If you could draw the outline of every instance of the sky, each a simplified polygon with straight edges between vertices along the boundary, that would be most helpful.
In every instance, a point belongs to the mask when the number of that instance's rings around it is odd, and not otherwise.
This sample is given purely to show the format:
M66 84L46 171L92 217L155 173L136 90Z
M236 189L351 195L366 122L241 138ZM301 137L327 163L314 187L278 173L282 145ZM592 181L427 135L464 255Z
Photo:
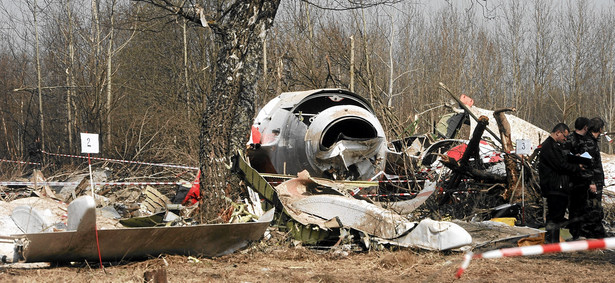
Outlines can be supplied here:
M28 2L31 6L35 0L0 0L0 42L0 47L5 43L9 41L20 42L19 37L24 38L23 31L27 28L32 30L32 13L28 7ZM452 6L461 9L466 9L471 7L478 17L476 19L483 19L486 25L495 22L490 19L502 16L502 6L513 0L406 0L395 7L403 7L403 5L410 3L416 3L422 7L420 9L430 14L434 14L439 9ZM587 0L590 5L600 10L613 9L615 12L615 0ZM60 0L37 0L38 5L42 11L46 10L45 5L52 5L56 6ZM85 3L90 3L91 0L71 0L72 3L79 3L81 12L89 13L89 6L82 5ZM581 0L549 0L555 5L559 7L566 7L565 3L570 2L574 3ZM282 5L300 1L302 0L283 0ZM399 8L388 10L395 14L404 12ZM313 1L323 3L331 2L333 0L311 0ZM515 0L530 3L535 0ZM100 2L105 3L110 0L99 0ZM130 0L118 0L121 2ZM16 31L19 31L20 37Z

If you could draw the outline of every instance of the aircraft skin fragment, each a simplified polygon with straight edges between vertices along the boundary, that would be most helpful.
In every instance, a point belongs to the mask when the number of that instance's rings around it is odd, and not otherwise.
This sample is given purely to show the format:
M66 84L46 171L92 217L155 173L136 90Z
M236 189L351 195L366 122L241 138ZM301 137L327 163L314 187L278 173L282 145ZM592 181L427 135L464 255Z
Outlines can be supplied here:
M404 201L400 201L388 203L381 204L386 208L391 210L401 215L408 215L416 209L421 205L435 192L436 186L436 182L430 181L431 180L426 180L425 184L422 190L417 194L415 198L408 200Z
M299 172L298 177L287 181L275 187L276 192L288 215L298 222L304 225L316 225L320 228L326 230L336 228L351 228L363 232L379 242L407 247L411 246L434 250L442 250L460 247L472 243L472 239L468 232L456 224L426 219L419 223L413 222L392 211L367 202L343 195L330 193L344 190L340 188L326 190L324 182L317 182L309 176L307 171ZM409 213L428 198L435 189L435 183L428 183L417 201L402 204L396 208ZM338 182L331 182L325 183L333 185Z
M144 258L161 254L187 255L213 257L231 253L246 246L249 242L259 240L263 235L273 217L273 210L269 210L257 222L184 226L108 229L98 229L98 237L102 261L115 261ZM76 204L68 217L81 216L81 220L69 226L78 228L74 231L20 234L11 236L17 238L21 259L26 262L62 262L88 260L98 261L98 254L94 230L96 229L94 206L92 197L86 196L85 201Z

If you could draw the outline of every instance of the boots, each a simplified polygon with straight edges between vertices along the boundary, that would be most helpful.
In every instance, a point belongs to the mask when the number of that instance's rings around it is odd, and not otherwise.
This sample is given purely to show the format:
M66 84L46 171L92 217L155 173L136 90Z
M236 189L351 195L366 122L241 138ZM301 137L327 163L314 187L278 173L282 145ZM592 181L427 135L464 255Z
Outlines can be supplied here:
M547 223L546 228L545 239L545 243L559 243L560 241L560 226L554 223Z

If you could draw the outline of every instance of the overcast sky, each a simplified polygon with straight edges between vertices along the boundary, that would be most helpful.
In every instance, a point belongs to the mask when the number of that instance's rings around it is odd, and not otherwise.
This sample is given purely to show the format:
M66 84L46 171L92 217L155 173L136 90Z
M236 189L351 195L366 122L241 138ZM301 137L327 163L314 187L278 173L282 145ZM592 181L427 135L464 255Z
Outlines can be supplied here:
M483 19L486 25L496 22L489 20L503 15L502 7L512 0L407 0L390 10L393 14L396 12L403 12L401 7L410 3L416 3L421 6L420 10L430 14L444 7L452 6L461 9L467 9L471 7L473 12L477 13L477 19ZM5 41L9 38L15 39L15 30L23 31L24 27L32 28L32 13L28 7L27 2L31 6L34 0L0 0L0 34L2 40ZM593 11L605 11L610 10L615 13L615 0L587 0L590 6ZM545 0L560 8L565 9L568 3L575 3L582 0ZM59 0L37 0L40 11L46 10L45 5L58 5ZM90 5L85 6L83 3L90 3L91 0L72 0L73 3L81 2L80 6L81 12L89 13ZM282 0L282 6L287 5L302 0ZM332 3L331 0L311 0L323 3ZM513 0L525 2L530 5L534 0ZM111 0L98 0L102 3L106 3ZM119 2L127 2L130 0L119 0ZM280 18L284 17L279 14Z

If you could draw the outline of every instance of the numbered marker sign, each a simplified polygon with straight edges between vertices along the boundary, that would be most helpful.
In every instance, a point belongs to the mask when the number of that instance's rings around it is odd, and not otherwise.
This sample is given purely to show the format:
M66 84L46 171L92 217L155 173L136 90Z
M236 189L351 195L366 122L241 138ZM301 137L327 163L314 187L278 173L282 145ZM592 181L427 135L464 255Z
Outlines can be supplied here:
M530 155L532 152L532 145L530 140L523 139L519 139L517 140L516 141L516 154L521 155Z
M97 134L81 133L81 143L82 153L99 153L99 141L98 139L99 135Z

